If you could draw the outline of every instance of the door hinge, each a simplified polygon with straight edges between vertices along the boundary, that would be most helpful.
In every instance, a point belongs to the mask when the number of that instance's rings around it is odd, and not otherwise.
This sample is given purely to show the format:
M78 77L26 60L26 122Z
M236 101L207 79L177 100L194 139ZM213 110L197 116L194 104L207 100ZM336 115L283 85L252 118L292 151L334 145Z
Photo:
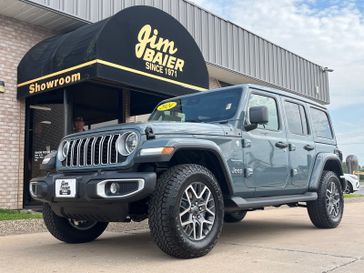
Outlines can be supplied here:
M251 168L245 168L244 171L244 175L246 178L251 176L252 174L253 176L253 169Z
M296 169L291 169L291 176L293 177L297 175L298 174L298 170Z
M251 140L247 139L242 139L242 146L243 148L247 148L251 147Z
M289 151L295 151L296 150L296 146L293 144L289 144Z

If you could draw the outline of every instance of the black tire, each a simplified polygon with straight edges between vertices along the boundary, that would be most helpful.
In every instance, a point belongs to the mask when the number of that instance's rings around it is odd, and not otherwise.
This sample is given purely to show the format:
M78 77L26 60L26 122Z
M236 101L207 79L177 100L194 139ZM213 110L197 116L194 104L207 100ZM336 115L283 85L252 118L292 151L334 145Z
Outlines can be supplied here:
M223 198L221 190L215 177L209 170L202 166L194 164L184 164L172 167L162 174L158 180L156 189L151 198L149 209L149 225L153 239L162 251L171 256L179 258L193 258L203 256L210 252L215 245L222 231L224 210ZM204 224L197 224L197 221L205 220L209 211L205 208L201 210L206 212L199 212L201 208L197 203L195 199L188 194L194 186L203 187L204 196L209 194L204 204L208 205L212 197L214 208L210 209L214 211L213 221L209 219L209 229L199 240L195 240L199 232L204 229ZM196 221L186 225L182 225L182 214L187 210L188 222ZM191 226L192 234L187 234L187 231ZM189 204L186 209L183 205ZM197 232L196 227L201 229ZM200 197L201 201L205 197ZM208 190L204 191L207 186ZM197 213L197 217L194 213Z
M353 188L351 183L349 182L347 182L347 186L345 190L346 195L347 194L349 194L353 193Z
M307 203L308 213L312 223L318 228L334 228L338 226L341 221L344 209L344 205L343 192L340 181L336 174L331 171L324 171L321 178L319 187L318 192L318 199ZM331 197L331 199L329 198L332 184L336 185L335 186L335 192L337 188L337 194L334 194L335 198ZM329 206L330 200L337 201L337 210ZM331 210L333 214L330 213ZM332 215L337 213L337 215Z
M57 239L64 242L74 244L90 242L96 239L103 233L106 228L108 224L107 222L96 222L89 226L89 228L75 228L68 219L58 216L53 212L51 208L48 204L43 204L43 218L46 226L49 232Z
M225 222L230 223L236 223L242 221L245 217L247 213L247 211L236 211L232 212L225 212L224 219Z

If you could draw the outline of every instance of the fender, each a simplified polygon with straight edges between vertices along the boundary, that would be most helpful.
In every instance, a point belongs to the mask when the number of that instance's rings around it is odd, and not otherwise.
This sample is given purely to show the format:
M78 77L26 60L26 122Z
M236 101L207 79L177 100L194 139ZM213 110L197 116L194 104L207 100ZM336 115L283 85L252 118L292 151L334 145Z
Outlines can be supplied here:
M226 161L223 156L223 153L220 148L215 142L208 140L202 139L192 138L188 138L156 139L144 142L140 149L137 153L134 159L134 163L160 162L169 162L173 157L175 153L183 149L194 150L208 151L214 154L218 160L224 175L227 185L228 189L231 195L233 193L232 184L232 178ZM161 147L173 147L175 148L173 153L169 155L155 155L141 156L140 153L141 150L147 148L158 148Z
M343 190L346 186L346 182L341 177L343 174L343 172L340 159L339 158L336 154L330 153L319 153L316 157L312 173L309 182L308 190L311 191L317 191L319 187L320 180L325 167L326 163L330 162L331 166L335 168L336 169L332 169L338 176L339 179L342 185Z

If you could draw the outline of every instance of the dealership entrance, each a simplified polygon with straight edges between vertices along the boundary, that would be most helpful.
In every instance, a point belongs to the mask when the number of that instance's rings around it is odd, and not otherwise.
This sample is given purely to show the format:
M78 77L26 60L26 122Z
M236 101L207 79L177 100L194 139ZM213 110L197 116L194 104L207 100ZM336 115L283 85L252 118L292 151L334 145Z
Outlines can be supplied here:
M18 99L26 101L26 125L24 172L24 206L29 207L37 204L29 195L28 189L30 178L45 175L39 168L44 157L52 151L57 150L60 141L64 135L135 120L140 116L150 113L158 102L169 97L206 90L208 86L208 74L205 61L195 41L181 24L167 13L155 8L143 6L137 6L126 9L107 19L94 24L87 25L69 33L47 39L34 47L24 56L18 67Z

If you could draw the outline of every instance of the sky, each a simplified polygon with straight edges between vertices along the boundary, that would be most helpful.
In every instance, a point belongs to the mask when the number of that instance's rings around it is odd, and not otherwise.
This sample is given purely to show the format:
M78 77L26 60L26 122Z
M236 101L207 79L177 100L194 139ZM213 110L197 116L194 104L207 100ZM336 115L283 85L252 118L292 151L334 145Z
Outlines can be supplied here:
M330 91L331 102L329 107L339 147L343 152L344 158L350 154L354 154L358 156L360 164L364 166L364 0L219 0L189 0L200 6L236 24L317 64L334 69L333 73L329 73Z

